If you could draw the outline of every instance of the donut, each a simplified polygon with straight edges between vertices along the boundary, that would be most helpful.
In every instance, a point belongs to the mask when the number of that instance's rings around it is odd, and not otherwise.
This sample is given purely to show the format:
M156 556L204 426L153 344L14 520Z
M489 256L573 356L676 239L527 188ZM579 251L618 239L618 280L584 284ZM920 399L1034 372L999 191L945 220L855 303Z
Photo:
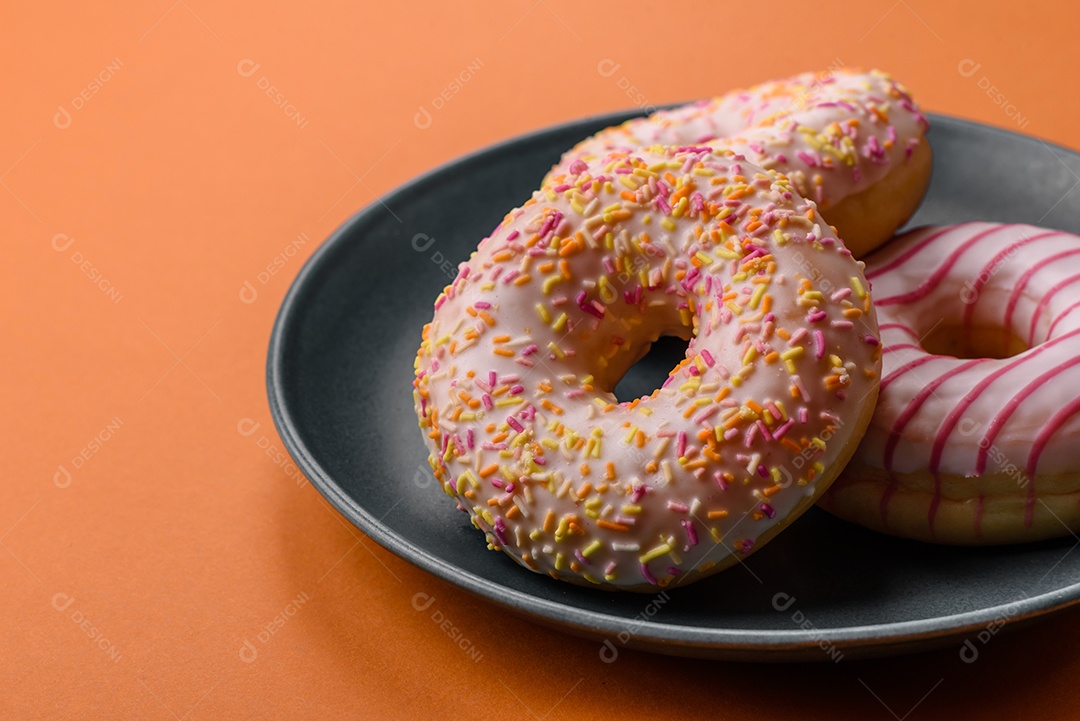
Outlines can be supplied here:
M952 226L920 228L904 235L867 259L867 276L873 284L885 354L880 397L869 428L853 459L822 501L823 507L841 517L885 533L932 542L968 545L1015 543L1067 535L1080 528L1080 330L1080 236L1029 226L975 222Z
M923 197L931 171L931 151L925 136L929 123L905 89L884 72L841 69L829 72L805 73L628 121L587 138L565 154L548 175L549 181L564 173L575 160L656 144L669 145L704 144L732 150L756 165L786 174L803 197L815 200L822 215L834 227L855 256L860 258L889 239L912 215Z
M494 548L526 568L581 585L640 591L687 584L742 560L815 502L850 456L870 416L877 387L881 352L873 307L861 265L784 176L707 148L658 146L575 163L557 185L545 185L487 236L436 301L415 361L414 400L434 476ZM622 403L611 392L619 380L662 334L689 339L685 357L653 394Z

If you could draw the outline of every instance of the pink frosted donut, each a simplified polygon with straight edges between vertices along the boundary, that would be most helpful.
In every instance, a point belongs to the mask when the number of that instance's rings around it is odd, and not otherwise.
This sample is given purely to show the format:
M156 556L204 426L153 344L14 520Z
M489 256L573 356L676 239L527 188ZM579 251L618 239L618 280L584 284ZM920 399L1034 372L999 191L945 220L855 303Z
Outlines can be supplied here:
M870 427L854 458L821 504L835 514L879 531L923 540L959 544L989 544L1029 541L1065 535L1080 527L1080 325L1080 236L1026 225L971 223L910 231L867 259L867 276L873 284L884 347L884 367L878 404Z
M522 207L510 212L439 297L416 359L414 397L432 468L443 489L484 533L490 546L535 571L577 583L641 591L683 584L720 570L762 545L815 501L845 463L870 418L880 367L880 348L873 308L861 266L784 177L706 148L653 148L578 164L560 185L545 185ZM691 338L686 357L652 395L621 404L611 392L617 382L661 334Z
M613 150L624 150L653 145L707 144L715 148L732 150L758 166L787 174L800 194L816 201L822 214L858 258L888 240L916 209L929 181L932 153L924 137L929 123L903 87L886 74L876 70L865 72L846 68L824 73L805 73L632 120L598 133L569 150L547 176L549 181L566 172L576 160L601 156Z

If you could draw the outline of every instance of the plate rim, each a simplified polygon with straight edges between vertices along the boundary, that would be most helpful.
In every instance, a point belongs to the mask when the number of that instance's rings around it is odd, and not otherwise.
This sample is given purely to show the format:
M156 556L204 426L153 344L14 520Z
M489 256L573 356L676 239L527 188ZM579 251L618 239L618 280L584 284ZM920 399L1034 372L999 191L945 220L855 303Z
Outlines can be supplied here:
M643 114L640 110L624 110L581 118L530 131L456 157L403 183L347 217L314 251L295 276L275 316L267 353L266 376L267 392L272 419L286 449L313 486L347 519L386 550L426 572L497 605L543 622L554 622L568 630L596 638L606 633L614 637L633 626L631 647L685 647L716 651L750 651L773 653L819 649L830 644L841 651L892 644L927 642L977 631L1004 617L1010 624L1029 620L1080 604L1080 582L1008 603L955 614L879 624L804 629L731 629L626 619L610 614L573 607L514 589L473 573L430 554L388 527L348 495L321 466L303 440L287 404L283 360L301 301L311 281L351 234L352 228L373 214L385 212L392 202L438 180L451 170L459 172L494 155L539 142L554 134L587 124L615 124ZM969 128L1042 144L1057 157L1057 150L1080 160L1079 152L1041 138L950 115L927 113L932 128L939 125Z

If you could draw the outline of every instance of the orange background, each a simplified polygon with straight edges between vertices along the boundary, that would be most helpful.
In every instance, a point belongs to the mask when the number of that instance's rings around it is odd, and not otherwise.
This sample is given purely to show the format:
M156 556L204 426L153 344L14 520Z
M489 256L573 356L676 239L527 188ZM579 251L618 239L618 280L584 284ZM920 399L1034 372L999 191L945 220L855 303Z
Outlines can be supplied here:
M712 718L1017 718L1037 703L1042 718L1067 713L1080 675L1080 611L993 640L971 666L959 662L956 649L908 658L811 666L764 666L679 660L623 650L615 664L601 663L597 644L545 630L478 601L387 553L351 526L266 445L282 448L271 423L264 388L265 351L277 306L303 261L346 216L408 179L466 152L523 132L598 112L678 101L838 62L889 69L931 110L966 117L1080 148L1080 97L1074 92L1076 3L984 3L965 10L931 0L836 2L807 17L804 3L645 3L530 0L484 3L329 2L221 4L198 0L155 0L141 3L22 3L6 8L1 37L0 203L4 232L0 440L5 478L0 490L0 718L231 718L662 718L706 715ZM410 599L427 592L483 655L475 664ZM477 60L482 64L439 109L432 99ZM978 85L983 77L1015 108L1007 112ZM295 108L293 118L259 87L270 84ZM266 269L291 246L294 253L273 275ZM596 71L603 59L621 66L610 78ZM429 128L413 122L421 105L432 115ZM251 303L240 300L246 282L258 293Z

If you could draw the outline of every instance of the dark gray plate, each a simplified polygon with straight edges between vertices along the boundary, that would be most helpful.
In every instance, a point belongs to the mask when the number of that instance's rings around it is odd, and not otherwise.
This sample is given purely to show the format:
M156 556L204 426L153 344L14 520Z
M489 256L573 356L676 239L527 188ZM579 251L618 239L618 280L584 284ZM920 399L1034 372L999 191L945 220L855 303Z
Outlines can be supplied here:
M435 297L474 247L511 209L525 200L560 152L590 133L631 116L623 113L580 121L510 140L429 172L352 217L323 244L302 269L284 301L273 332L268 359L268 392L276 426L298 465L334 507L385 548L438 577L539 622L599 641L598 650L609 657L624 645L672 654L753 660L827 660L841 652L846 657L894 654L978 639L979 630L1038 617L1080 601L1080 553L1072 553L1077 537L1023 546L975 549L939 547L880 536L813 509L747 562L690 587L654 597L582 589L526 571L501 554L487 551L482 536L440 491L429 474L411 399L413 358ZM929 193L912 224L950 223L976 219L1031 223L1080 232L1080 191L1070 196L1080 173L1080 155L1035 139L952 118L934 116L931 136L936 163ZM636 366L618 390L622 397L649 392L677 360L679 345L668 344Z

